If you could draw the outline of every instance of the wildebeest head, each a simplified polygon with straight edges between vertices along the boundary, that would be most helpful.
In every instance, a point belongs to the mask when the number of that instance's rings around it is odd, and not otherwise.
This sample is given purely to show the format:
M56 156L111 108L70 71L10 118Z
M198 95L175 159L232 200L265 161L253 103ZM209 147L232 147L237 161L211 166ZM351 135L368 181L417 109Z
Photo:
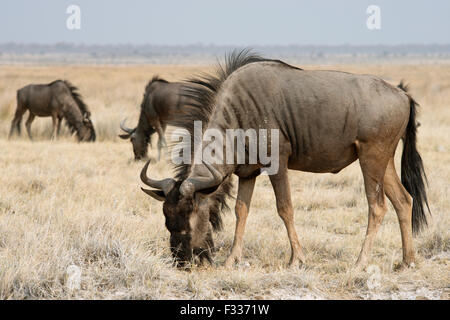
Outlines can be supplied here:
M149 163L148 161L141 172L141 180L147 185L155 189L154 190L142 189L145 193L158 200L163 202L163 211L165 218L165 223L166 227L170 233L170 248L176 264L180 267L185 267L188 263L193 262L194 258L199 258L201 261L206 260L211 263L212 262L211 253L214 247L212 235L212 226L210 222L210 215L211 201L215 201L207 195L217 189L212 185L219 185L220 181L216 179L218 176L212 167L208 165L208 170L211 170L211 176L213 181L196 181L191 179L176 181L171 178L160 180L154 180L150 178L146 174Z
M140 131L137 127L133 129L125 127L125 123L126 119L121 122L120 127L126 134L120 134L119 137L125 140L130 139L131 143L132 143L135 160L139 160L147 158L147 150L150 139L144 132ZM153 132L154 134L154 129L151 127L150 137Z
M92 141L92 142L96 140L96 135L94 127L92 122L90 118L90 113L86 113L83 117L83 124L85 129L84 132L83 136L81 137L81 141Z

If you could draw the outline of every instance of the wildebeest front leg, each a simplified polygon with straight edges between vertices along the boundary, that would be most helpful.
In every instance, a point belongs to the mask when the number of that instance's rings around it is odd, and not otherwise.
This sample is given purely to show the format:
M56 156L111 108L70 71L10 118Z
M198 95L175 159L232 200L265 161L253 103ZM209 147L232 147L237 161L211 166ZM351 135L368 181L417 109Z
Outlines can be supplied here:
M165 138L165 126L163 127L158 119L155 124L155 128L158 134L158 160L160 160L161 156L161 151L167 144Z
M225 263L225 267L232 267L235 261L239 262L241 258L242 252L243 236L246 222L249 211L252 196L255 184L256 178L244 179L246 178L239 178L238 192L235 209L236 219L236 225L234 239L232 248L230 254L227 259Z
M30 112L27 120L25 125L26 125L27 134L28 134L30 140L34 140L32 139L31 130L31 125L35 117L35 115L34 114Z
M276 197L276 203L278 212L286 227L291 247L291 256L289 264L291 268L298 266L298 262L305 263L305 259L298 237L294 224L294 212L292 204L290 190L287 167L282 167L280 162L280 169L276 175L271 175L270 178Z
M60 134L62 120L63 119L62 116L60 116L58 117L57 130L57 135L59 138Z
M54 140L56 138L57 134L59 120L58 116L54 115L52 115L53 128L51 138L51 140Z
M387 210L384 191L384 178L389 157L382 151L383 149L379 147L370 146L366 144L358 144L357 150L363 175L367 200L369 209L368 218L368 225L364 242L360 254L356 263L356 270L360 271L364 269L366 266L371 253L373 242Z

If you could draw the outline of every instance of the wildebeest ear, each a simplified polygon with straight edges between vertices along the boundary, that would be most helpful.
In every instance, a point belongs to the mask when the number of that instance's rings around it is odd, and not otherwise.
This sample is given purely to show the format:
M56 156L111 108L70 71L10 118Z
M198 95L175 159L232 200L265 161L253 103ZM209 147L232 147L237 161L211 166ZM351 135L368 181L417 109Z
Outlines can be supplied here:
M153 190L145 189L141 187L141 190L155 199L159 201L164 201L166 200L164 192L161 190Z
M125 139L125 140L130 138L131 135L129 134L122 134L118 135L121 139Z

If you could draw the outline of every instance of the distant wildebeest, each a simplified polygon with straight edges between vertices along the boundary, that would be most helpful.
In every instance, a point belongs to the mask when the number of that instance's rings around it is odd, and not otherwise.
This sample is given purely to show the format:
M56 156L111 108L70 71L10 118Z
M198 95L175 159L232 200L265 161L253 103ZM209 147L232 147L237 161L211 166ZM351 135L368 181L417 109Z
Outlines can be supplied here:
M193 135L195 119L203 122L203 129L216 129L223 133L228 129L279 129L279 168L277 173L269 176L276 198L277 210L286 227L291 247L290 266L306 262L294 225L294 215L287 169L318 173L337 173L358 159L362 171L369 209L367 233L356 266L360 270L367 264L375 236L387 209L385 194L392 203L399 219L403 249L403 265L411 265L414 261L412 235L426 224L424 205L428 205L424 184L425 174L421 158L416 148L416 103L403 86L395 87L375 76L333 71L302 70L277 60L264 59L244 51L230 55L217 75L191 81L203 86L186 93L197 101L187 114L179 119L178 125ZM235 212L237 218L234 243L225 265L230 266L241 257L244 230L256 179L265 166L260 162L253 164L228 164L228 162L212 163L180 164L175 179L154 180L147 176L148 162L141 171L141 180L154 190L143 190L157 200L164 201L163 210L170 235L170 246L176 262L182 266L196 257L209 260L213 246L212 231L221 227L221 211L231 187L230 176L235 173L239 178ZM394 154L401 138L404 145L401 164L401 182L394 167ZM212 142L203 139L197 151L207 148ZM266 148L274 150L276 145L268 139ZM249 155L246 145L246 160Z
M125 133L118 136L123 139L130 139L133 146L133 150L136 160L146 158L148 145L151 139L151 135L156 132L158 133L158 160L160 157L162 148L167 145L164 135L167 125L170 125L183 111L183 106L187 104L189 99L181 94L184 86L194 86L189 84L176 82L169 82L155 75L146 86L143 98L141 105L141 109L138 124L134 129L125 127L125 119L121 122L120 127Z
M29 138L32 139L31 130L31 125L35 117L47 117L51 116L53 121L53 127L51 139L54 139L60 132L61 122L64 117L66 123L72 133L76 132L79 141L95 141L96 137L95 131L90 116L91 114L87 106L83 101L75 86L64 80L57 80L47 84L31 84L24 87L17 91L17 106L15 115L12 121L9 137L13 134L15 128L20 136L21 130L20 126L23 114L28 110L29 116L26 122L26 127Z

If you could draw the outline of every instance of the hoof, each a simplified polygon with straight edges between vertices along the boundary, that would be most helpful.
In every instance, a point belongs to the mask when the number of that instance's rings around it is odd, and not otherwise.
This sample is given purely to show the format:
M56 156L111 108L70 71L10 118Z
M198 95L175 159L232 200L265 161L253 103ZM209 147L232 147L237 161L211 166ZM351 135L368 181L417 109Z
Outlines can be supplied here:
M288 268L292 270L297 269L306 264L304 258L297 258L295 259L290 261L288 265Z
M394 265L393 270L396 271L402 271L408 269L412 269L416 268L416 264L413 262L408 263L406 262L402 262Z
M235 267L240 261L240 259L238 259L235 257L228 257L226 261L225 262L224 267L227 269L231 269Z
M365 272L367 267L365 264L357 263L351 268L352 273L353 272L356 273Z

